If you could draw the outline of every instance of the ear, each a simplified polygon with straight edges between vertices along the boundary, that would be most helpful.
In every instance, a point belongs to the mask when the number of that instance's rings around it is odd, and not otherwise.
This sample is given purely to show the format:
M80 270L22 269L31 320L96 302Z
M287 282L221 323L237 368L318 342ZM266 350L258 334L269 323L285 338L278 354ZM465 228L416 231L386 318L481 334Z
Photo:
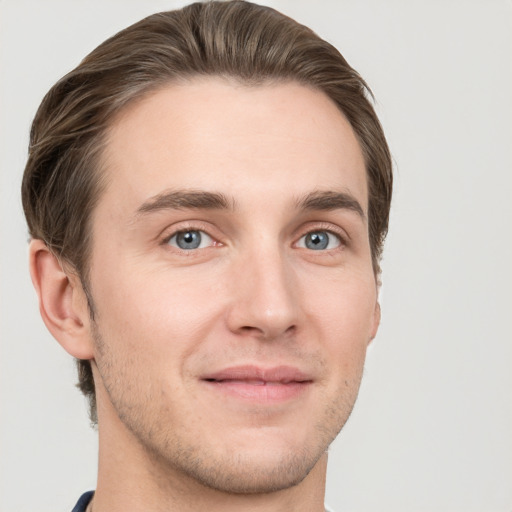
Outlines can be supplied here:
M69 354L79 359L93 359L94 345L90 328L90 317L86 297L79 278L74 274L65 271L60 262L41 239L33 239L29 245L30 272L32 281L38 295L40 313L45 324L50 332Z
M370 344L376 336L380 324L381 316L381 310L379 301L377 300L375 303L375 308L373 314L372 324L368 344Z

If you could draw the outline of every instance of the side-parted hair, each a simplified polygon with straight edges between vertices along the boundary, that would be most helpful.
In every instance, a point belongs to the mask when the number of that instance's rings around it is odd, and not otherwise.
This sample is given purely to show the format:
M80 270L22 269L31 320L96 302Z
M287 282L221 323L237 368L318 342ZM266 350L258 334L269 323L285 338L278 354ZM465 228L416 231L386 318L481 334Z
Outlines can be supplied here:
M88 289L88 264L91 248L91 214L101 195L104 183L101 167L101 158L108 130L116 116L126 105L170 83L185 83L197 77L208 76L225 77L250 86L292 81L323 92L336 104L352 126L365 158L369 198L368 211L369 235L373 267L377 278L384 239L387 233L392 189L392 165L389 149L379 121L370 101L372 94L365 82L336 49L308 28L271 8L239 0L221 2L194 3L182 9L154 14L114 35L95 49L73 70L56 83L45 96L37 112L31 128L29 154L22 185L23 206L31 238L43 240L53 254L79 276L88 299L91 316L94 320L94 305ZM90 360L78 360L79 387L89 400L91 421L97 422L95 389Z

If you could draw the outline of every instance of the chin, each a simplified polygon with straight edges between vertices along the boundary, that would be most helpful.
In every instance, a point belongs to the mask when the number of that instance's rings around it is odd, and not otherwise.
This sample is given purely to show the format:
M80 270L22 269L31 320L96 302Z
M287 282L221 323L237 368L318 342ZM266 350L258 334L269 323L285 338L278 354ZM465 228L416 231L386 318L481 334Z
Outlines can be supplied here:
M216 461L211 459L195 460L192 464L188 463L182 464L181 470L196 481L206 487L222 492L232 494L265 494L280 491L296 486L302 482L319 461L324 452L322 451L319 455L313 456L311 454L299 453L284 455L280 457L272 456L262 459L261 455L257 457L245 454L238 454L234 457Z

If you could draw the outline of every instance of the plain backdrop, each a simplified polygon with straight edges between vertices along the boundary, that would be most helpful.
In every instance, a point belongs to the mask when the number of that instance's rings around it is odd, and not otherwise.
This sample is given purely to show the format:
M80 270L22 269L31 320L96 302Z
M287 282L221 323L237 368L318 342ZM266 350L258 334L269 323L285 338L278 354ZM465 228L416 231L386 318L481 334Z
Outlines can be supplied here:
M510 512L512 508L512 224L512 2L504 0L346 0L338 1L270 0L266 3L308 25L336 46L372 87L395 161L396 183L390 230L383 263L382 326L369 353L359 399L352 416L331 449L326 502L338 511L419 512ZM26 157L29 127L38 105L48 88L105 38L149 13L181 6L183 2L156 0L76 0L44 1L0 0L0 210L0 374L1 454L0 512L70 511L81 492L95 487L97 435L89 426L84 400L76 389L74 363L45 330L27 271L27 232L22 214L19 187Z

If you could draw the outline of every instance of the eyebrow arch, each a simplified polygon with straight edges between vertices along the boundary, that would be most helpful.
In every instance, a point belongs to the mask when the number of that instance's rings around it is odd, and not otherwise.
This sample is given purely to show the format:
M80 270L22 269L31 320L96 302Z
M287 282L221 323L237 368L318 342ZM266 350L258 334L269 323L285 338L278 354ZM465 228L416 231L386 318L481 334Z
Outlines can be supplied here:
M346 192L324 191L317 191L306 195L297 201L297 208L304 210L311 210L326 211L340 209L345 209L353 211L359 215L364 221L366 218L363 208L354 196Z
M169 209L195 209L218 210L234 210L234 203L230 201L222 193L192 190L174 190L162 193L152 197L143 203L137 210L137 216Z

